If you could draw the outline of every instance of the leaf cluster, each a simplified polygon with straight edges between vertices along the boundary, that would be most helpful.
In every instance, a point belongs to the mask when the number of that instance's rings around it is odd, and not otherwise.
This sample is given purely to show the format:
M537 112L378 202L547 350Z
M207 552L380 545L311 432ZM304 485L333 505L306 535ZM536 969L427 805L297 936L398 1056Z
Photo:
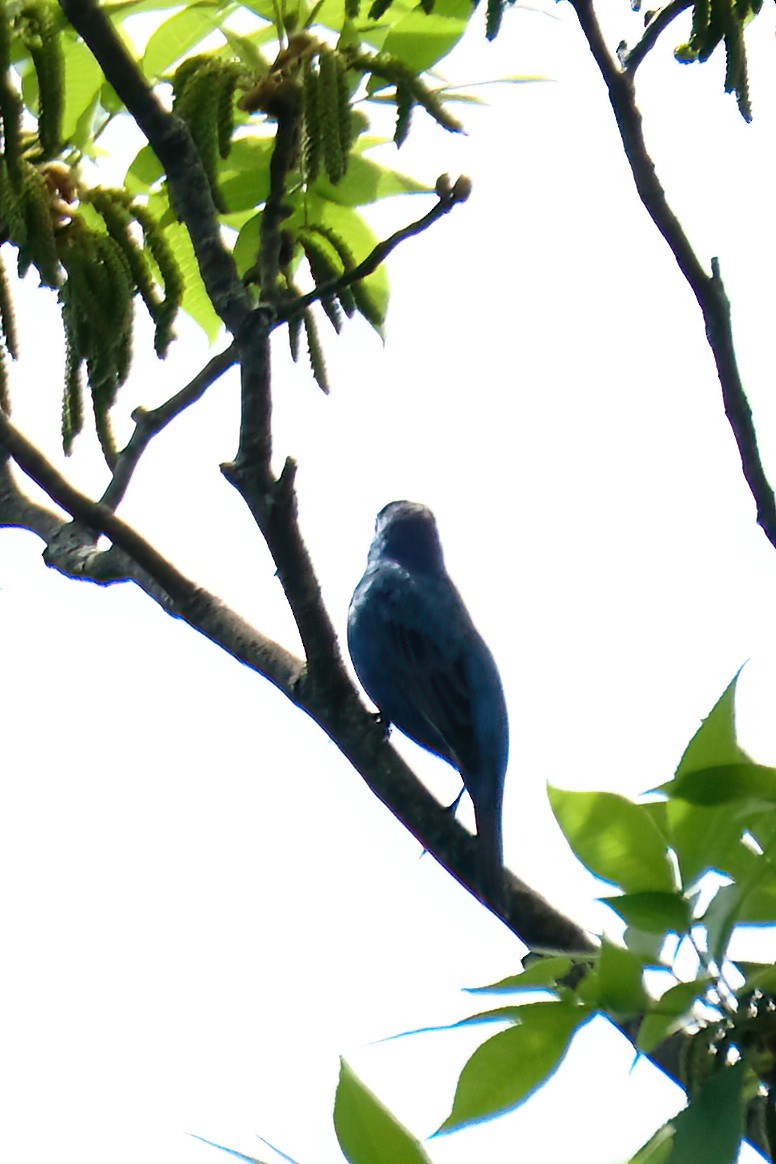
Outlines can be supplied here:
M105 87L101 74L83 68L85 50L64 23L58 5L42 0L16 5L0 0L0 124L2 128L2 154L0 158L0 220L3 242L16 248L18 273L22 276L34 267L42 284L57 291L66 338L66 362L62 420L63 444L68 453L83 424L82 370L85 366L100 442L109 463L115 454L108 413L128 373L131 355L134 296L142 298L154 322L156 354L164 355L172 337L172 325L182 297L182 275L159 223L148 208L123 190L88 189L80 179L81 137L94 137L94 117ZM11 297L3 274L0 284L0 324L2 328L2 355L17 356ZM9 406L4 357L0 362L0 391L4 408ZM34 115L36 131L25 128Z
M760 12L763 0L694 0L690 39L675 49L675 57L682 63L705 62L722 42L726 52L725 91L735 95L739 110L746 121L751 121L752 115L749 93L748 71L744 35L744 30L749 21Z
M63 445L68 454L83 423L81 369L85 364L99 439L108 465L114 464L116 451L108 415L118 390L127 377L131 360L134 298L137 294L143 301L155 325L156 354L163 358L173 337L172 326L180 304L183 288L180 270L158 223L144 208L135 204L126 192L97 187L83 194L81 209L60 233L57 252L67 277L59 291L66 341L66 372L62 419ZM157 279L165 291L160 296ZM137 238L138 227L143 246Z

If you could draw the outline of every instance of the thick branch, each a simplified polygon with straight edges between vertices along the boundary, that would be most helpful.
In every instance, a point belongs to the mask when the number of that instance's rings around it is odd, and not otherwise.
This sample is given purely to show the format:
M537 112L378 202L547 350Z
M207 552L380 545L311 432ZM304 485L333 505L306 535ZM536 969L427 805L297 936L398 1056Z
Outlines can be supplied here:
M591 0L571 0L591 52L605 82L623 145L641 201L671 250L702 311L708 342L713 354L721 387L725 411L737 444L744 475L757 506L757 520L772 545L776 548L776 500L762 464L750 408L743 387L735 355L729 304L716 262L712 263L712 275L705 272L678 220L669 205L644 142L641 116L636 103L632 76L618 67L607 48Z
M130 560L126 576L138 581L132 565L136 561L151 582L143 586L168 613L181 618L230 655L268 679L294 703L318 723L394 815L462 886L480 899L478 842L429 793L386 739L376 719L364 709L338 658L331 663L339 682L326 688L305 682L304 665L282 647L258 633L216 598L187 579L105 506L78 493L9 422L0 411L0 445L11 451L21 468L82 526L112 539L113 547L95 559L117 553ZM547 903L537 892L505 870L506 893L503 904L489 905L515 935L530 947L591 953L596 946L582 929ZM676 1034L650 1055L651 1060L679 1082L679 1050L684 1036ZM639 1021L616 1024L626 1037L635 1043ZM4 478L0 468L0 506Z
M479 897L477 841L430 794L386 740L382 729L362 704L338 657L331 665L338 677L337 692L306 683L303 663L279 645L248 626L213 595L194 584L108 508L78 492L10 422L0 410L0 444L6 448L23 471L46 491L52 500L92 533L105 536L152 578L165 596L158 600L169 613L182 618L221 648L272 682L290 700L317 721L364 778L369 786L416 838L468 890ZM588 936L523 883L509 875L509 899L502 915L507 925L530 946L588 951L594 948ZM57 529L62 524L52 515L50 520Z

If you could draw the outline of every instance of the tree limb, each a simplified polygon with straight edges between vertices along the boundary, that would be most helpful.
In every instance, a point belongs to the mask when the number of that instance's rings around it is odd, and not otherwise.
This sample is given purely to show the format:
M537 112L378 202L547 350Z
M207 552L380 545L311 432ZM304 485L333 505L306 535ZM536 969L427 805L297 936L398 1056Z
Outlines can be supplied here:
M115 510L125 495L133 473L141 457L151 440L159 433L177 416L203 396L205 392L237 359L235 345L231 344L228 348L214 356L191 381L161 405L151 410L137 407L132 414L135 429L128 443L117 456L111 479L101 499L101 503L110 509Z
M281 322L300 314L316 301L330 297L354 283L374 273L396 247L403 241L421 233L446 214L456 205L466 200L468 192L464 198L453 189L440 194L438 203L420 219L397 231L386 239L377 243L373 249L358 265L342 274L319 285L313 290L277 308L277 320Z
M667 28L674 19L693 5L694 0L672 0L666 6L653 14L646 24L643 36L631 50L617 51L622 67L632 75L654 45L663 31Z
M379 797L416 838L468 890L480 898L477 841L433 797L386 740L384 730L363 705L338 656L330 665L338 674L337 690L305 682L305 663L246 624L221 601L183 575L131 527L100 502L93 501L75 489L0 411L0 442L22 470L78 523L96 535L103 535L153 579L164 598L156 598L169 614L182 618L211 641L267 679L322 727ZM517 878L508 875L509 899L500 915L512 931L530 946L588 951L595 948L588 935ZM33 530L39 533L38 506L32 506ZM64 524L51 514L44 529ZM0 502L7 495L0 487ZM0 471L0 486L6 480Z
M250 296L237 275L232 257L222 240L212 193L197 150L185 122L163 109L106 15L94 0L59 0L65 17L82 38L102 69L104 75L135 120L163 167L167 176L175 210L187 227L206 289L216 311L232 335L238 333L252 307Z
M702 311L707 337L715 362L726 414L736 441L744 476L756 504L758 522L771 544L776 548L776 500L762 464L750 407L742 383L737 363L732 332L730 306L719 271L718 261L713 259L711 276L705 272L676 216L669 205L644 141L641 115L636 104L632 70L624 71L617 66L606 45L591 0L570 0L607 89L610 102L640 199L671 250Z

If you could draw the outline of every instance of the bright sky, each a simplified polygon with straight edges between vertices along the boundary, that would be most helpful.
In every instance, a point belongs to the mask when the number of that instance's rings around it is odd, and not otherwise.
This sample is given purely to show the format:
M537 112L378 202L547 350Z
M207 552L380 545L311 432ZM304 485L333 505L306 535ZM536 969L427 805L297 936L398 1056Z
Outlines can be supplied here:
M276 344L276 458L298 457L302 525L338 630L364 563L376 510L393 498L421 499L436 511L450 570L499 662L510 708L513 741L505 807L506 863L559 907L593 928L609 924L595 885L573 860L546 807L545 783L635 794L668 778L685 744L744 659L739 716L744 742L764 762L776 760L772 697L776 680L775 555L756 526L695 305L633 191L603 90L566 5L510 13L495 47L474 38L448 63L447 77L462 82L518 73L544 74L553 82L482 90L490 107L465 111L469 137L458 140L422 122L398 159L403 170L432 184L441 170L473 176L472 199L389 261L393 297L385 349L364 325L325 337L333 390L327 400ZM82 1164L205 1164L222 1158L187 1131L273 1161L257 1132L304 1164L341 1161L330 1121L340 1053L416 1135L428 1136L447 1114L460 1067L483 1033L455 1032L379 1042L400 1031L450 1022L481 1006L460 991L515 971L524 948L426 857L318 730L271 688L127 586L103 590L46 572L35 537L4 530L0 536L0 633L4 647L2 841L3 1020L1 1156L18 1164L77 1159ZM671 61L671 33L640 75L645 126L662 179L704 262L717 253L732 302L738 351L767 467L776 476L772 343L776 110L772 63L774 14L766 8L749 34L754 124L746 127L722 89L722 62L684 69ZM217 471L236 451L237 387L229 375L150 448L121 512L158 548L265 632L296 649L295 635L266 552L240 500ZM624 1162L678 1106L677 1094L601 1023L582 1033L557 1077L517 1113L428 1146L435 1164L526 1159ZM21 363L13 383L16 422L62 464L56 438L62 355L57 321L33 288L23 290ZM205 342L186 326L167 364L140 362L121 399L116 425L127 435L130 409L166 399L207 360ZM397 743L442 800L454 796L458 781L445 765L399 739ZM100 492L105 473L86 436L67 470L81 487ZM371 219L382 235L431 203L381 205ZM606 7L618 30L639 28L624 3Z

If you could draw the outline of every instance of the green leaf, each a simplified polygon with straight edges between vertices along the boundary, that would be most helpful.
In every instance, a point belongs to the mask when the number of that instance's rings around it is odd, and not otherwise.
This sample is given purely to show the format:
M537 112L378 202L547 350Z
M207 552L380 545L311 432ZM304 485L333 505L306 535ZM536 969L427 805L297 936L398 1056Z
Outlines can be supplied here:
M436 1134L457 1129L484 1118L512 1109L522 1102L556 1070L564 1056L573 1033L591 1017L591 1011L565 1001L539 1002L521 1008L521 1020L519 1024L495 1035L476 1050L464 1067L459 1078L451 1112Z
M665 1164L669 1161L673 1143L673 1128L671 1124L667 1124L658 1130L650 1139L631 1159L627 1164Z
M752 990L759 990L764 993L776 994L776 965L769 963L756 963L737 961L733 963L745 979L744 984L736 990L736 996L741 996Z
M433 13L427 15L419 8L414 9L395 23L383 42L383 50L397 57L417 75L426 71L447 55L463 34L471 16L471 0L436 0Z
M342 1059L334 1109L334 1125L338 1141L344 1155L351 1164L430 1164L428 1157L418 1140L413 1137L363 1084Z
M552 809L565 836L575 854L589 870L602 879L618 885L627 893L654 892L673 892L675 887L672 867L665 844L648 811L643 807L615 794L602 792L572 792L549 786L548 793Z
M160 25L154 32L147 43L141 66L146 76L152 80L157 78L219 27L236 5L211 3L204 0L199 3L189 4Z
M676 778L663 789L672 798L680 798L696 805L709 807L739 801L764 801L770 804L776 803L776 769L747 761L688 771Z
M719 966L723 959L734 927L738 918L742 897L742 888L734 882L718 889L704 913L702 920L707 932L708 940L708 953Z
M737 744L735 724L735 694L737 682L740 675L740 668L735 676L691 740L684 752L676 771L676 777L692 772L727 764L735 764L749 759Z
M372 251L378 240L361 216L352 208L338 205L310 194L307 200L309 225L322 224L337 233L346 243L354 256L356 263L360 262ZM387 272L383 263L374 273L362 281L362 288L370 300L373 310L373 317L368 320L381 336L382 326L387 311L389 296Z
M706 871L714 869L726 871L731 854L739 847L744 822L729 807L715 808L698 807L680 799L668 801L666 808L666 818L668 822L670 843L678 859L683 889L688 890Z
M629 925L650 932L666 935L671 932L679 934L685 933L689 925L691 912L689 903L685 897L678 893L645 892L600 898Z
M745 1066L742 1061L731 1067L725 1067L714 1073L682 1112L671 1121L675 1130L671 1155L668 1160L673 1164L735 1164L744 1130L744 1106L742 1092Z
M582 980L577 989L578 996L589 1006L600 1009L619 1018L643 1013L648 1007L649 1002L643 983L643 960L633 952L616 946L604 939L598 960L592 971Z
M274 138L239 138L232 146L228 157L219 167L219 188L228 213L232 213L260 206L266 201L270 187L269 168L274 146Z
M469 989L468 993L493 992L504 992L527 989L533 990L545 986L552 986L569 972L573 963L572 958L565 955L540 957L530 963L520 972L491 985Z
M644 1018L640 1027L636 1045L641 1052L648 1054L671 1034L682 1028L693 1007L695 1000L701 997L713 979L705 975L691 982L680 983L670 988L657 1000L652 1003L650 1011Z
M108 0L106 4L101 4L101 9L115 21L119 23L128 17L144 13L153 13L175 7L179 9L182 0Z
M102 70L92 54L82 41L65 38L63 52L65 71L65 83L62 131L63 140L67 141L75 134L80 118L94 102L104 82Z
M124 184L131 193L144 193L164 175L163 167L150 146L147 145L140 149L130 166L125 176Z
M626 948L638 956L644 965L661 966L661 956L665 940L665 935L643 930L635 926L629 926L624 930L623 939Z
M314 192L325 200L342 205L352 207L371 203L389 196L405 193L430 193L431 188L418 182L411 178L358 155L351 155L344 178L335 187L322 175L318 177L313 185Z
M187 230L183 225L176 223L166 228L165 233L182 272L185 287L181 308L203 329L211 344L221 331L222 323L215 311L205 289Z

